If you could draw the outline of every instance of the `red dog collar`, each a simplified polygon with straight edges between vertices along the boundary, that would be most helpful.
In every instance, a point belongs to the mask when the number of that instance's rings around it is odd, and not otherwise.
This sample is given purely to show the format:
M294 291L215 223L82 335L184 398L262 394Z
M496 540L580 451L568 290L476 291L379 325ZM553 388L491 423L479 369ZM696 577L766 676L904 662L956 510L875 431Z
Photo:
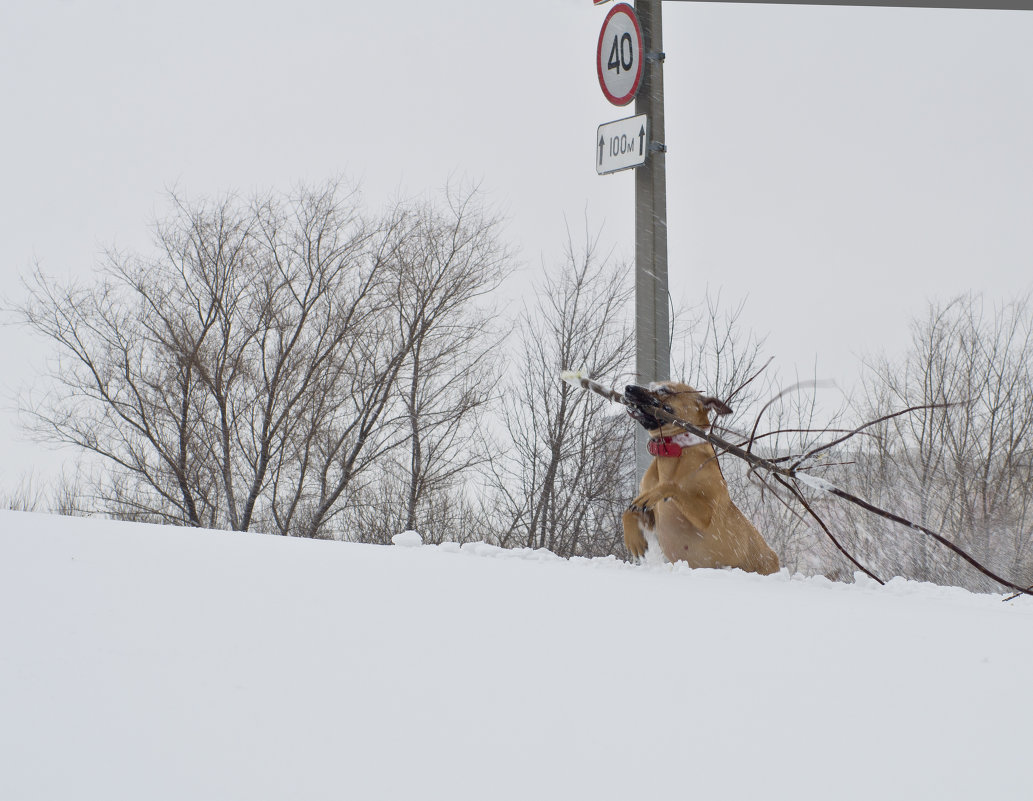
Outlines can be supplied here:
M648 444L648 452L655 457L667 457L676 458L681 456L683 448L707 443L707 440L687 432L670 437L666 436L649 439Z
M680 457L683 448L678 444L674 442L672 437L660 437L655 439L650 439L648 443L648 450L651 455L657 457Z

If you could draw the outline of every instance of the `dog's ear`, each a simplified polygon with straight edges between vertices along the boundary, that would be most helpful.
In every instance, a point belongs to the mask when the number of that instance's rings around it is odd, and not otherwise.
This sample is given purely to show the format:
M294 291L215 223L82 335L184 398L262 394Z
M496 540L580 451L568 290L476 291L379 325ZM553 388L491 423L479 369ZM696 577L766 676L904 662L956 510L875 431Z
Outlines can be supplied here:
M701 396L700 401L704 407L709 410L714 411L717 415L722 416L732 414L732 409L722 401L712 396Z

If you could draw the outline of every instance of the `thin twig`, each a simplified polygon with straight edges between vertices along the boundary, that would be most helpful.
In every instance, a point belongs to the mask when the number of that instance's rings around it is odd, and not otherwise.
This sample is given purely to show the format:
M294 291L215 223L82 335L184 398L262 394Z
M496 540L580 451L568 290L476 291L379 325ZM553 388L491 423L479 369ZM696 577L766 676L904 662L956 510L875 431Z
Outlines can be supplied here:
M816 388L822 384L813 380L809 382L798 382L781 391L768 401L761 409L758 413L753 426L747 446L747 451L752 451L752 445L755 440L760 422L763 415L773 404L784 396L793 392L805 386Z
M798 469L806 459L810 458L819 453L844 442L868 428L891 419L921 410L947 408L958 404L948 403L937 403L935 404L927 404L909 407L905 409L885 415L877 419L870 421L847 433L844 436L816 448L802 455L797 463L793 465L791 469Z
M814 429L802 428L795 429L787 428L770 431L754 436L752 440L757 441L765 438L785 434L829 434L846 433L850 434L861 433L855 429L813 428ZM746 435L723 426L718 427L723 431L730 434L737 434L742 438ZM745 438L741 444L746 444L749 440Z
M750 377L748 378L733 391L724 401L728 405L730 406L735 397L747 386L751 383L763 373L775 358L772 356Z
M876 506L852 494L833 485L829 484L822 488L827 492L862 508L871 513L913 529L933 538L937 542L952 551L979 571L996 582L1021 594L1033 595L1033 587L1023 587L1000 576L993 572L952 542L933 530Z
M1009 602L1014 600L1019 597L1025 593L1017 591L1001 600L1004 602ZM1024 594L1030 594L1033 590L1033 585L1029 585L1031 586L1025 588L1027 592Z
M829 528L807 501L797 486L791 485L780 474L773 477L792 493L810 515L819 525L838 550L853 564L864 573L881 585L886 583L882 580L869 569L860 563L838 540Z
M763 475L751 467L747 472L748 477L757 481L762 485L761 492L766 491L770 493L776 500L784 506L787 511L791 514L799 521L806 524L808 519L785 500L774 487L771 486Z

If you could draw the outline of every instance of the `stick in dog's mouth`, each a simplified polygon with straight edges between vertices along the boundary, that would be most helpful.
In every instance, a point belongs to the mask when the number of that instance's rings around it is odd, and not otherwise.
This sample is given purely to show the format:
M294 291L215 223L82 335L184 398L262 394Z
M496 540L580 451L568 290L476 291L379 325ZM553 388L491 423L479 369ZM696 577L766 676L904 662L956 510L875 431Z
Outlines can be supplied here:
M561 372L561 379L572 386L592 391L613 402L619 403L628 407L630 416L648 430L659 428L667 423L655 417L648 409L663 409L669 413L672 413L670 408L660 402L655 393L649 388L633 385L627 385L624 395L611 388L606 388L589 378L586 370L568 371Z
M652 413L651 409L664 408L662 404L653 392L646 388L636 385L626 385L624 395L629 407L629 415L647 430L653 430L661 427L664 423Z

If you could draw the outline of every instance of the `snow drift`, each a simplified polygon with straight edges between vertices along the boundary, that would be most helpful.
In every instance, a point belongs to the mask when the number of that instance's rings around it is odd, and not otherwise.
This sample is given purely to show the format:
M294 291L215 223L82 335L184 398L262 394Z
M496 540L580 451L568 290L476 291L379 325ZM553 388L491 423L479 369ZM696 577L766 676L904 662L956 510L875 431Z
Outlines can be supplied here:
M824 580L629 565L612 560L563 560L545 552L504 551L484 545L421 547L412 535L385 547L191 530L0 512L0 799L391 799L922 798L1023 797L1027 796L1033 603L908 582L836 584Z

